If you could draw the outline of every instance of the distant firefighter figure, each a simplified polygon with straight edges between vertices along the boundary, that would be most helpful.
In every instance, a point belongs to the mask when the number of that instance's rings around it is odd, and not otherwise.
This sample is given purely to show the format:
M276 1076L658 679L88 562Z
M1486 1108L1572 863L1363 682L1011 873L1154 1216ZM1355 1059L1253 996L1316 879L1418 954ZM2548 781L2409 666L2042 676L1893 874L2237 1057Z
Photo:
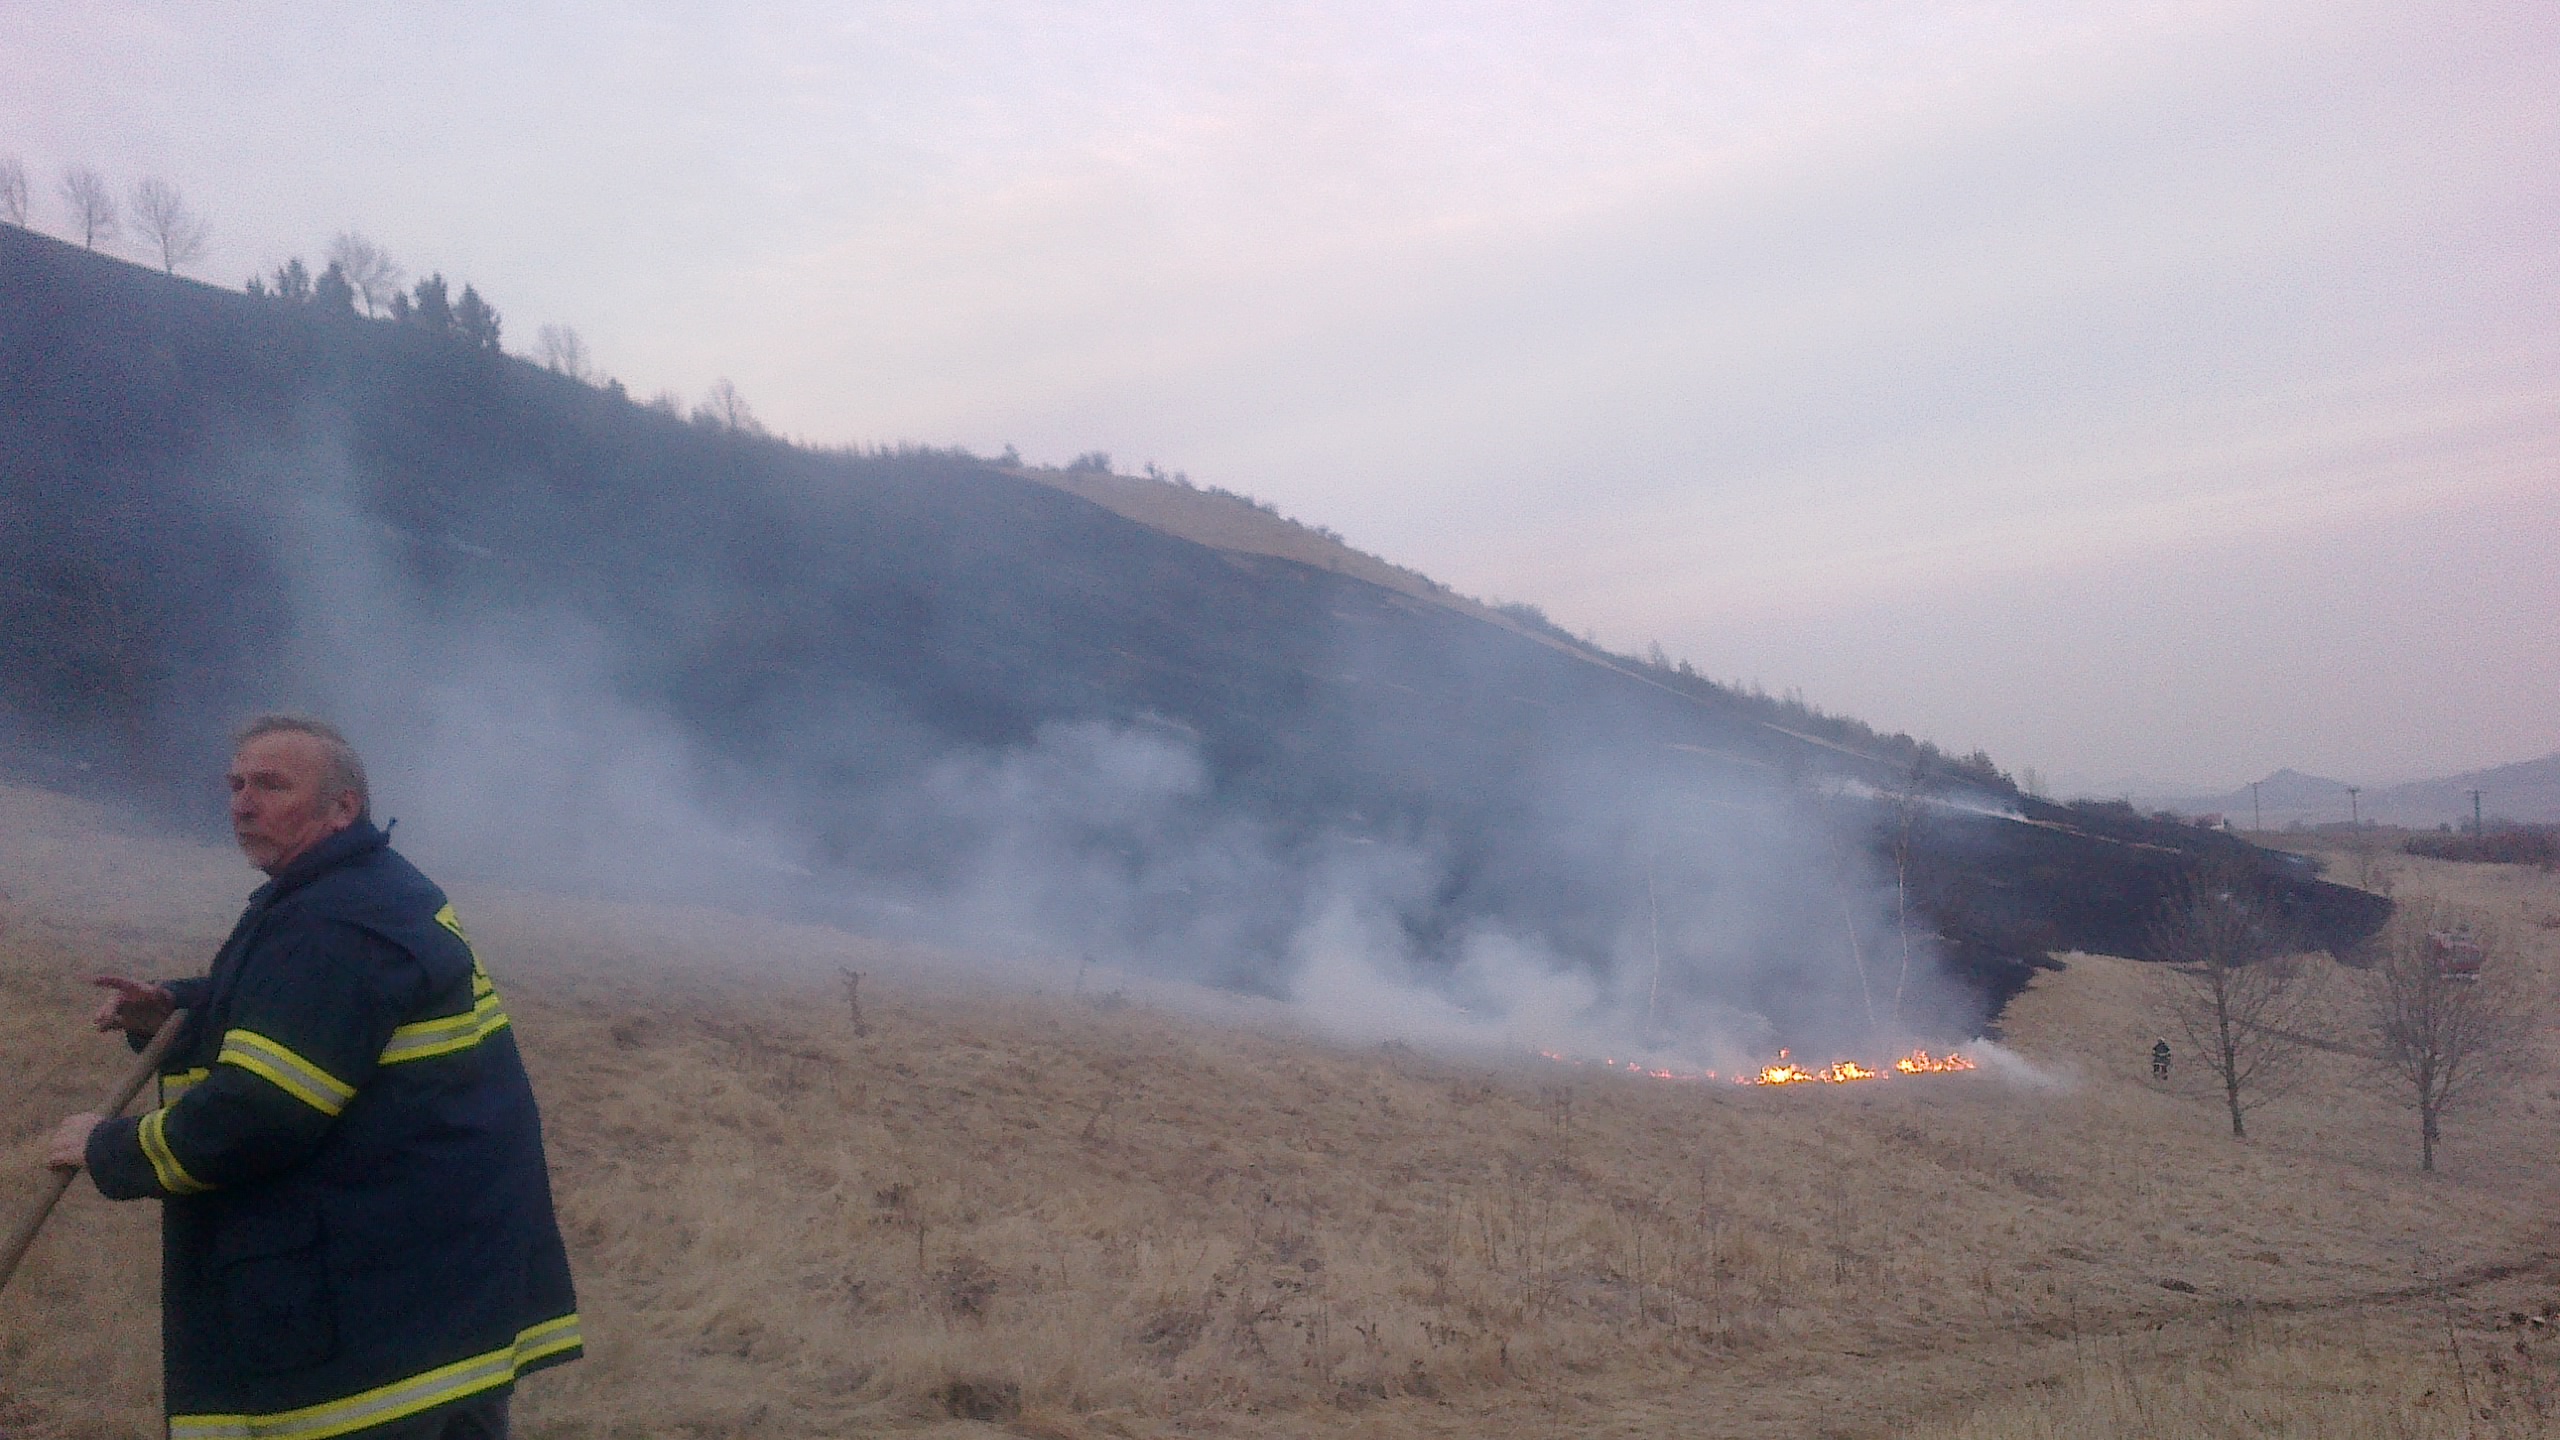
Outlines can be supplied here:
M2157 1038L2150 1052L2151 1075L2155 1081L2164 1082L2169 1078L2172 1055L2171 1047L2165 1038Z

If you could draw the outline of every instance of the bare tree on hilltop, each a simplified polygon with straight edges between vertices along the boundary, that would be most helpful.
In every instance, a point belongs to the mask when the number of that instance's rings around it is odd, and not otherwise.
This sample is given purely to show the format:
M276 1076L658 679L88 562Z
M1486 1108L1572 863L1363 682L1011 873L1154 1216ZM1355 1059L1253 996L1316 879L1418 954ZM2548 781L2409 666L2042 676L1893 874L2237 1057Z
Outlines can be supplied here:
M383 249L354 231L340 233L330 244L328 262L340 271L367 317L384 314L401 291L405 277L401 268Z
M119 216L115 200L105 179L93 169L84 166L67 169L60 185L60 193L72 211L74 228L80 235L84 248L95 249L99 243L113 240L119 232Z
M762 436L768 433L730 380L723 377L714 382L702 403L693 408L691 418L695 424L735 434Z
M2379 1045L2377 1065L2384 1078L2420 1116L2421 1170L2434 1172L2443 1116L2513 1082L2532 1065L2533 1038L2546 1006L2499 936L2482 922L2436 907L2422 911L2404 911L2382 940L2381 954L2370 975L2370 1017Z
M2207 863L2192 870L2164 904L2149 929L2154 957L2169 964L2172 1015L2189 1046L2221 1086L2234 1139L2245 1138L2245 1114L2288 1091L2299 1079L2321 1023L2316 984L2293 930L2276 911L2257 876L2237 864Z
M578 332L570 326L559 324L547 324L539 329L534 358L547 369L575 380L587 381L591 374L588 352Z
M210 225L205 219L189 210L176 186L157 178L146 178L134 184L129 205L137 232L158 251L166 273L175 274L178 267L201 258L209 239Z
M24 228L28 219L28 184L24 164L15 157L0 158L0 221Z

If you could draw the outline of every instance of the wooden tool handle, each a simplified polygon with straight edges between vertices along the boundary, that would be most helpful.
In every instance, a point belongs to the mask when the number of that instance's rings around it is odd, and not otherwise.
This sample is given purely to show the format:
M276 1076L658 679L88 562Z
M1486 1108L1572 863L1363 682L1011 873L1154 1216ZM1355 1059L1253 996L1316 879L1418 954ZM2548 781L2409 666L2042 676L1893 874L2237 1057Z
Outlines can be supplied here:
M0 1254L0 1290L4 1290L53 1210L78 1175L76 1170L54 1172L41 1199L17 1225ZM181 1011L172 1013L138 1055L135 1064L104 1105L103 1113L110 1117L120 1114L156 1073L162 1061L175 1042L187 1016Z

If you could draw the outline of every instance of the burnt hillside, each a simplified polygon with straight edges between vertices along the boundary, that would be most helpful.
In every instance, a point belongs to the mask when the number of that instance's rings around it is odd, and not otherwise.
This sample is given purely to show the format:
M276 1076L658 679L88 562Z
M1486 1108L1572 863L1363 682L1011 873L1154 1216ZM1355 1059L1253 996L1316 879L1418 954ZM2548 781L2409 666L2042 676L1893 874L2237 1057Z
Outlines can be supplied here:
M1688 687L1325 568L1193 544L959 452L829 454L686 422L512 358L421 331L173 280L0 225L0 723L21 765L64 767L173 815L212 814L200 776L241 714L288 703L342 714L410 792L403 842L505 817L509 847L456 847L532 878L607 884L599 853L664 851L669 876L716 898L881 926L984 928L1272 989L1322 897L1353 887L1420 963L1443 963L1492 930L1605 973L1644 930L1652 968L1707 1011L1739 1007L1797 1034L1842 1009L1845 981L1807 984L1812 955L1860 945L1848 895L1889 872L1897 839L1923 913L1977 1000L2006 998L2048 947L2137 948L2141 920L2185 864L2210 849L2253 857L2332 944L2369 932L2383 904L2294 874L2233 841L2190 829L2037 805L1988 778L1782 730L1742 697Z

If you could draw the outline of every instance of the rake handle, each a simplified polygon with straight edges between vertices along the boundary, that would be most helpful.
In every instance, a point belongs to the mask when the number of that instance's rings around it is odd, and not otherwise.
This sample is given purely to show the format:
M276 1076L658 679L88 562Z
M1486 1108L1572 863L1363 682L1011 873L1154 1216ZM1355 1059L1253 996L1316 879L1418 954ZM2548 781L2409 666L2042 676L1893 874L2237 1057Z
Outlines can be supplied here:
M54 1172L42 1197L18 1223L0 1254L0 1290L4 1290L58 1202L78 1176L76 1170ZM103 1113L110 1117L118 1116L151 1079L177 1038L186 1017L183 1011L172 1013L138 1055L134 1065L104 1105Z

